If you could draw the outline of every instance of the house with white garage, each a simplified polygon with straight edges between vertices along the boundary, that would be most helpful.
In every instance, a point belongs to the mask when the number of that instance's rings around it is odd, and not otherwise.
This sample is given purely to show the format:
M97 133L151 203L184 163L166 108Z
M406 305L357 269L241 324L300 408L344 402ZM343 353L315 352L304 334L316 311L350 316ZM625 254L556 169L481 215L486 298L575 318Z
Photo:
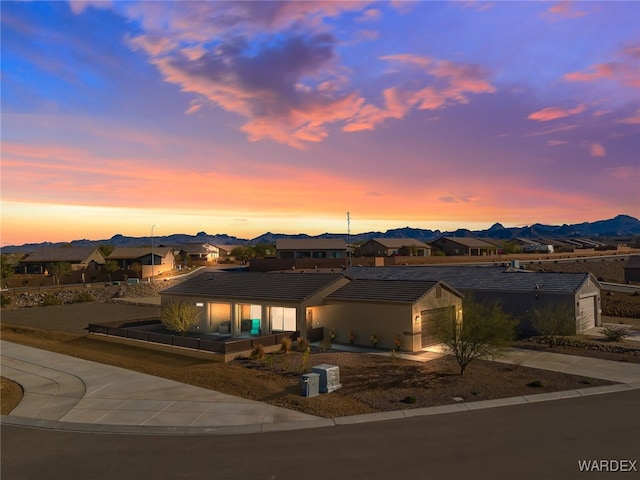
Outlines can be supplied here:
M506 312L515 317L519 322L519 335L526 336L534 333L532 326L532 314L535 309L548 304L566 307L575 317L577 334L601 324L601 306L600 285L595 277L588 273L571 273L533 272L511 268L487 266L413 266L411 267L355 267L347 270L345 274L356 280L389 280L442 281L466 295L470 295L478 301L498 301Z
M163 307L174 301L191 303L201 309L200 321L192 330L206 334L214 334L240 338L253 337L280 332L294 332L305 339L322 328L326 339L334 332L338 342L348 343L354 333L353 344L373 346L370 337L375 334L378 340L377 346L385 348L397 348L396 338L402 350L415 351L434 343L427 333L428 322L435 315L447 315L458 319L462 314L462 294L442 282L430 281L353 280L342 274L307 273L208 272L188 279L161 292L161 303Z
M377 346L384 348L396 348L407 351L417 351L425 347L437 343L428 333L429 320L442 315L460 320L462 316L462 294L446 284L438 281L390 280L370 280L364 279L351 281L328 295L322 305L316 308L315 321L324 328L325 337L330 336L340 343L353 343L357 345L374 346L371 338L375 336Z

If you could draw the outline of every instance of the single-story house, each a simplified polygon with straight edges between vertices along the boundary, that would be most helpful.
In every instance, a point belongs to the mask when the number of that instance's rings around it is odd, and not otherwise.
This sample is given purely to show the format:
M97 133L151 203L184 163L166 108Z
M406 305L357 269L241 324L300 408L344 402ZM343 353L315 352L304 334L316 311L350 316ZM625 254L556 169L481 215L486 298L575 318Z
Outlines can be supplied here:
M633 255L629 257L624 266L624 278L626 283L631 284L640 284L640 255Z
M34 251L19 261L18 272L28 274L44 274L47 270L47 265L55 263L66 263L70 264L72 270L79 270L83 269L94 270L99 270L101 266L105 264L106 260L100 250L96 247L45 247Z
M414 267L355 267L346 270L346 275L355 279L395 279L425 281L442 281L466 295L470 295L478 301L498 301L506 311L519 320L519 334L525 336L534 333L531 323L533 310L547 304L565 307L575 315L577 334L601 324L601 306L600 285L592 274L582 273L533 272L502 267L484 266L416 266Z
M121 268L126 270L131 269L137 264L141 267L141 274L142 278L150 277L175 269L175 256L172 248L168 247L161 246L153 248L150 247L116 247L107 258L107 260L115 260L119 264Z
M394 256L398 255L403 256L429 256L431 253L431 246L419 240L408 238L373 238L364 243L358 250L358 254L364 256Z
M174 253L177 257L178 254L185 256L190 262L216 262L219 256L219 247L205 243L189 243L173 246Z
M208 272L197 275L161 292L161 305L165 306L172 301L190 302L203 309L199 324L193 329L205 333L217 333L237 337L245 335L256 335L282 331L296 332L305 337L315 325L314 312L328 294L350 281L341 274L302 274L239 272Z
M479 256L498 255L498 247L482 240L471 237L444 237L444 236L430 242L430 245L439 249L449 256Z
M234 244L236 245L214 245L218 250L220 259L232 260L236 260L234 256L232 255L232 251L237 248L246 248L247 245Z
M163 307L172 301L189 302L202 309L199 323L192 329L204 334L211 333L240 337L270 334L274 332L290 331L307 338L313 329L323 328L325 338L330 338L332 330L336 335L336 341L348 343L353 332L353 344L373 346L370 337L375 334L379 341L377 345L384 348L395 348L398 339L402 350L416 351L435 342L427 333L428 322L435 315L450 315L456 319L461 315L462 295L444 283L436 281L407 281L353 280L342 274L305 273L214 272L203 273L160 292Z
M304 258L321 259L338 259L347 257L347 246L343 239L322 239L311 238L307 239L280 239L276 241L277 258L288 259L300 259Z

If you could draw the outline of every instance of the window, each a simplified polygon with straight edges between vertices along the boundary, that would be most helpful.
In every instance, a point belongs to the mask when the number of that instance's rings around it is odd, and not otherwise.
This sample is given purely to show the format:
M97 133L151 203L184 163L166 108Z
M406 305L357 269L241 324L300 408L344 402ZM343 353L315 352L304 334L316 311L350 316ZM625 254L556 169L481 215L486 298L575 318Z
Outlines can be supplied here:
M276 307L271 307L271 322L273 331L296 331L296 308Z

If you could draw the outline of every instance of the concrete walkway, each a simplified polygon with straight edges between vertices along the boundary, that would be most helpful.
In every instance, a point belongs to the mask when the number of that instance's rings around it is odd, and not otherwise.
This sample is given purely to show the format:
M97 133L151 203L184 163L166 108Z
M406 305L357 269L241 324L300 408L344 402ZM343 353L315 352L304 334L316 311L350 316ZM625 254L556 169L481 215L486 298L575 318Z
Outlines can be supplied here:
M24 389L23 401L8 415L2 417L2 423L81 431L147 434L232 434L331 426L471 410L621 391L640 388L640 364L618 362L536 351L512 349L499 361L584 376L611 380L621 383L614 385L441 406L326 419L152 376L0 340L2 375L19 383ZM401 354L403 358L426 362L443 354L436 348L416 354ZM343 346L345 350L374 352L369 350Z

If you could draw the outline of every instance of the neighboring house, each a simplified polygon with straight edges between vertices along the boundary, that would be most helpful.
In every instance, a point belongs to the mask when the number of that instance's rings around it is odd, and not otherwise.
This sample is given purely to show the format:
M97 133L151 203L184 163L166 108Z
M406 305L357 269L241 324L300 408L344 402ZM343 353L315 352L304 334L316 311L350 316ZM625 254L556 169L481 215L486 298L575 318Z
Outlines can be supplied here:
M519 320L519 334L525 336L533 333L531 322L533 309L549 304L566 307L576 318L576 332L580 333L601 324L601 305L600 286L594 275L587 273L569 273L531 272L501 267L455 266L445 266L429 267L416 266L412 267L355 267L347 270L346 274L353 279L396 279L422 281L442 281L466 295L470 294L476 301L498 301L506 311Z
M640 255L634 255L629 257L624 266L624 279L626 283L631 284L640 284Z
M54 263L69 263L72 270L79 270L83 269L94 270L99 270L101 266L105 264L105 258L97 247L45 247L37 250L29 254L19 262L18 270L20 273L33 274L44 274L47 269L47 265Z
M305 337L314 325L314 309L318 307L327 295L349 281L341 274L275 274L248 272L218 272L199 274L161 292L161 304L164 306L173 301L191 302L202 308L200 323L193 329L205 333L215 333L226 334L236 337L253 334L265 334L281 331L294 331Z
M239 248L246 248L248 245L217 245L215 246L218 250L220 259L224 259L233 261L237 259L231 253L234 249Z
M174 254L185 256L189 262L216 262L220 255L218 247L207 243L191 243L187 244L184 244L173 246Z
M343 239L281 239L276 242L277 257L283 259L301 259L305 258L320 259L335 259L347 257L347 246Z
M373 238L364 243L358 250L359 254L363 256L427 256L431 255L431 246L421 241L408 238Z
M419 281L352 280L342 274L298 273L219 272L200 274L161 292L163 307L172 301L190 302L203 309L199 324L193 329L203 333L214 333L238 337L268 334L281 331L297 332L301 337L307 337L312 329L323 327L326 339L332 330L337 334L336 340L347 344L351 332L355 332L354 344L371 346L370 336L375 332L379 340L378 347L394 348L396 337L400 342L400 349L416 351L435 342L427 334L428 321L436 315L460 316L463 295L441 282Z
M559 240L555 239L550 239L542 238L536 240L539 242L548 245L552 246L554 253L569 253L574 251L574 246Z
M442 250L447 256L485 256L498 254L498 247L482 240L471 237L441 237L436 240L429 243L440 250Z
M430 336L428 329L430 320L437 316L444 315L451 318L461 318L462 308L462 294L444 283L433 281L371 280L353 280L327 296L323 305L318 308L314 320L324 327L325 338L333 332L337 342L348 343L352 334L354 344L372 346L371 336L375 335L378 340L377 346L412 351L416 351L438 342Z
M136 264L141 266L141 277L145 278L160 274L167 271L175 269L175 256L172 248L159 246L152 249L151 247L121 247L115 248L111 254L107 257L107 260L115 260L123 270L131 270Z

